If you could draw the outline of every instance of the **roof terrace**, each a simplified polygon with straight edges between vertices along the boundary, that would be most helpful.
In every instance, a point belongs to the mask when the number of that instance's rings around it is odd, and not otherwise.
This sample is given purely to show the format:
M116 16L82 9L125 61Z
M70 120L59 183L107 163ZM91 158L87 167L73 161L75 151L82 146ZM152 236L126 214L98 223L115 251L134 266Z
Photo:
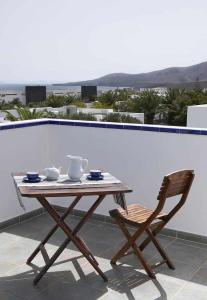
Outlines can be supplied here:
M0 159L1 166L0 171L1 208L0 215L1 228L0 239L0 286L0 297L7 300L42 299L113 299L207 299L207 221L206 217L207 205L206 198L207 192L206 177L207 161L206 163L207 129L105 123L53 120L46 120L15 122L11 124L0 125L1 154ZM116 206L110 196L106 198L102 205L97 209L96 214L83 228L80 233L84 240L89 246L100 264L100 267L109 279L108 283L104 283L91 266L80 253L73 244L69 245L39 284L35 287L32 281L39 269L44 263L41 256L36 257L31 267L26 265L27 258L50 228L53 221L40 207L35 200L26 198L23 200L26 208L26 214L19 205L10 172L33 170L41 170L50 165L63 166L63 172L67 171L67 154L73 154L80 155L89 159L89 169L99 168L110 172L127 184L133 189L133 193L127 195L127 203L134 203L138 202L149 207L153 208L157 205L156 198L163 176L175 170L187 168L195 169L195 180L186 203L184 207L158 238L175 264L176 270L170 270L164 265L156 269L157 279L152 281L146 274L134 255L125 257L115 266L110 265L110 260L123 243L124 239L117 226L109 222L108 211ZM79 215L86 211L91 203L91 198L87 197L80 204L74 216L67 221L74 227L79 219ZM48 255L53 253L64 238L63 232L59 229L56 235L52 237L47 246ZM154 247L149 245L143 253L152 264L158 257ZM52 199L58 210L63 211L68 199ZM169 210L175 199L168 203Z

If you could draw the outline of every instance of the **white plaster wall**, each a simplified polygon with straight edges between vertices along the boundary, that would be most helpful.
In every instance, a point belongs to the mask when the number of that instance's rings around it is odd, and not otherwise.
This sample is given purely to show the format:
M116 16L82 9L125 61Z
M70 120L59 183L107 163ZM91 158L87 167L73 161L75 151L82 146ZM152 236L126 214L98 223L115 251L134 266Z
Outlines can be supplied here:
M207 220L207 178L207 161L206 157L207 147L207 136L184 134L165 133L129 130L110 129L74 126L50 125L42 125L32 127L4 130L0 130L0 189L1 193L0 200L1 205L0 216L0 222L22 214L23 212L18 203L10 172L25 170L41 170L47 166L63 166L63 172L67 171L68 163L67 154L80 155L90 160L88 169L97 168L110 172L127 184L133 189L133 193L127 195L127 203L139 202L149 207L154 207L158 204L156 198L163 176L178 169L191 168L195 170L196 177L186 204L173 220L167 227L206 236ZM108 211L116 206L109 196L98 209L97 213L108 215ZM23 199L28 212L38 207L36 200L30 199ZM91 197L83 198L78 208L85 211L92 202ZM52 199L53 203L66 206L72 199ZM167 209L175 203L175 199L169 199Z
M0 202L1 206L0 213L0 222L13 218L24 213L18 202L11 174L11 172L34 170L42 170L48 163L49 154L48 149L49 144L48 141L48 125L42 125L38 126L5 130L0 130ZM33 199L28 199L24 198L24 202L27 212L39 207L37 201ZM1 127L5 125L0 125Z
M207 105L197 105L193 106L188 106L187 115L187 127L194 127L203 128L207 128Z
M197 234L206 235L207 223L207 161L206 157L207 147L207 137L203 136L182 134L152 132L84 127L64 126L59 125L50 128L50 139L53 146L51 149L50 164L62 165L65 172L67 169L68 163L67 154L81 155L89 160L89 169L99 168L105 171L109 171L131 187L135 191L127 196L128 203L139 202L149 207L155 207L157 203L156 197L162 180L164 175L177 170L186 168L195 170L196 177L186 205L177 215L167 227ZM108 211L116 206L109 196L98 209L97 213L108 215ZM82 199L78 209L86 210L91 202L89 198ZM54 202L60 205L66 205L69 201L59 199ZM175 199L168 199L168 208L175 203Z

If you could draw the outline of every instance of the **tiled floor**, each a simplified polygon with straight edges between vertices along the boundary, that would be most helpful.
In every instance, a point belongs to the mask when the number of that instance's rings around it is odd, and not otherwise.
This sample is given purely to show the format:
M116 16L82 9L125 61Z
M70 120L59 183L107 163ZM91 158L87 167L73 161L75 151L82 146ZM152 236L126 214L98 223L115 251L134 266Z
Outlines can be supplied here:
M94 270L71 243L58 259L55 264L43 278L37 286L33 286L33 279L40 266L45 265L41 255L34 259L34 267L24 264L27 258L54 223L47 215L43 215L4 230L0 232L0 300L56 300L70 300L83 299L90 300L101 299L105 300L128 299L132 300L147 299L199 300L207 299L207 245L195 243L163 236L158 237L176 266L175 272L164 265L156 269L157 279L152 281L145 273L134 255L123 258L115 268L110 265L110 259L123 243L124 239L115 225L108 224L93 220L87 223L80 234L88 245L100 264L101 268L109 279L108 283L104 282L101 277L96 274ZM63 232L59 230L46 247L50 256L55 250L64 238ZM153 263L160 259L155 249L151 244L144 252L145 256ZM78 221L78 217L72 217L69 222L73 227Z

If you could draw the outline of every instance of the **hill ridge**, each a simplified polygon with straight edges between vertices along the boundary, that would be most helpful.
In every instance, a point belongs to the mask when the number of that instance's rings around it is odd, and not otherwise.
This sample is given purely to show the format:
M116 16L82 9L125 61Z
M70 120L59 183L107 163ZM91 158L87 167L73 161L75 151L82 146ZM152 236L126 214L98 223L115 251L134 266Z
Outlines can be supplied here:
M124 73L111 73L95 79L57 84L53 85L66 85L70 86L91 85L105 86L118 87L133 87L137 88L144 87L167 86L167 87L176 86L182 86L194 84L199 82L206 85L207 79L207 61L198 64L185 67L169 67L161 70L157 70L149 72L143 73L134 74Z

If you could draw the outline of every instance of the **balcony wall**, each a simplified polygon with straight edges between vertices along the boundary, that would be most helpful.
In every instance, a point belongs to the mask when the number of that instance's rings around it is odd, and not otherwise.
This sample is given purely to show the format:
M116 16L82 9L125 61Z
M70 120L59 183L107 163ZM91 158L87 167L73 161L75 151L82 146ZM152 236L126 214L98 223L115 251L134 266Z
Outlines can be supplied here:
M149 207L155 207L157 203L156 198L163 176L178 169L189 168L195 170L196 177L186 205L167 227L174 229L206 236L207 220L206 216L207 208L207 186L206 182L207 168L206 152L207 148L207 130L202 131L186 128L137 125L118 125L107 123L82 122L50 120L47 125L40 125L23 128L4 130L0 130L1 156L0 154L1 176L0 187L2 198L2 209L0 213L0 222L22 213L17 201L11 177L11 171L36 169L40 170L49 165L63 166L63 171L66 172L68 164L67 154L79 155L89 159L89 169L98 168L110 172L122 180L132 188L134 192L127 195L128 203L137 201ZM108 210L116 206L109 196L98 209L97 213L108 215ZM85 211L90 204L92 199L84 198L78 208ZM37 207L34 200L25 199L24 201L29 211ZM53 203L64 206L68 203L68 199L55 199ZM169 198L167 210L174 204L176 199Z
M8 128L8 125L0 125L0 196L0 203L1 207L0 212L0 222L13 218L24 213L18 202L12 178L10 173L25 170L42 170L44 166L48 164L49 152L49 144L48 140L49 134L49 125L38 125L36 121L31 121L31 122L13 122L11 126L19 126L19 123L24 126L29 124L34 126L15 128ZM30 199L26 199L24 201L27 212L39 207L36 200Z

